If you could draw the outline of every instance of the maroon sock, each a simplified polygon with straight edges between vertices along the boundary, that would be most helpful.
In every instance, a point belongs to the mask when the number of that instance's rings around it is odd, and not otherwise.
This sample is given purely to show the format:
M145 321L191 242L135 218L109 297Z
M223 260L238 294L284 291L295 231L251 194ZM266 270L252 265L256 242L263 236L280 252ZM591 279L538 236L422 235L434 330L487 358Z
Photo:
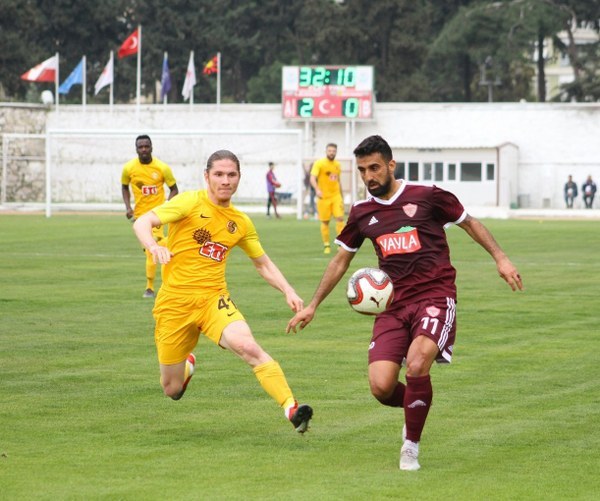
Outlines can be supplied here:
M407 382L403 405L405 414L405 419L407 434L407 439L416 442L420 441L421 435L432 401L433 394L430 375L416 377L406 376Z
M402 383L398 382L391 396L385 399L378 399L380 403L387 406L396 407L402 407L404 399L406 386Z

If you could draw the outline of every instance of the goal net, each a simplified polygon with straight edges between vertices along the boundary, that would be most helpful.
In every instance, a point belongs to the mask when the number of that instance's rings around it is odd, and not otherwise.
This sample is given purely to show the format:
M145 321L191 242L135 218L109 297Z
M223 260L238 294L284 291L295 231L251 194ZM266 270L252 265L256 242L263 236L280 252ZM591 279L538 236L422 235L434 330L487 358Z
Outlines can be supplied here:
M295 130L85 130L50 129L44 134L2 134L2 173L0 191L0 204L43 205L48 217L56 210L90 210L122 208L121 187L121 173L123 165L135 155L135 138L141 134L148 134L152 138L154 156L162 160L172 168L180 191L193 190L205 187L203 174L207 158L216 150L229 149L240 158L242 178L233 202L247 210L257 207L264 209L267 197L266 178L269 161L276 164L276 176L281 185L282 202L301 219L305 199L302 131Z

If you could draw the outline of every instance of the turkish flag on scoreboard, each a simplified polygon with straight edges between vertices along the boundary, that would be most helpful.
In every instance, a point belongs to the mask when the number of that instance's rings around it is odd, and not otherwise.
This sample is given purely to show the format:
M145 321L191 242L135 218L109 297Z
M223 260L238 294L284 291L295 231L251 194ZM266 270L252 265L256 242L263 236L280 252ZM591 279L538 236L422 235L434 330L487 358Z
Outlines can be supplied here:
M55 55L32 68L20 76L21 79L34 82L54 82L56 78L56 74L58 67L58 57Z
M139 29L136 29L123 43L120 47L118 51L118 58L123 58L137 53L139 46Z
M203 74L208 75L214 74L218 73L219 70L218 65L218 56L214 56L213 58L208 61L205 65L203 70Z

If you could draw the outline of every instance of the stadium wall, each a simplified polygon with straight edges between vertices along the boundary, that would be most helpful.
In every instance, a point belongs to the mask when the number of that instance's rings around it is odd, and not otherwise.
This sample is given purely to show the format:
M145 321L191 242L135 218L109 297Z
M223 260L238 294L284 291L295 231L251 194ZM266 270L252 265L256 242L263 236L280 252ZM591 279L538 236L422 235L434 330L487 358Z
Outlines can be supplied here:
M381 134L391 143L397 160L416 164L416 180L430 182L459 191L465 204L531 208L564 208L563 186L569 174L581 186L587 176L600 180L600 142L596 139L600 124L600 104L518 103L476 103L472 104L424 103L377 103L374 108L375 120L362 122L296 122L283 120L279 104L182 105L143 105L138 111L134 105L99 106L61 105L59 111L35 105L0 105L0 133L42 133L59 130L78 131L132 131L117 139L52 139L52 160L58 171L52 174L63 181L53 186L57 199L70 200L97 201L120 202L119 174L122 164L135 155L133 140L137 134L156 131L211 131L211 136L192 135L175 138L153 137L155 155L173 166L182 189L192 189L202 182L201 171L208 155L216 149L227 148L241 154L245 178L238 195L243 200L263 200L265 192L264 179L267 161L275 161L283 189L294 197L303 196L297 157L300 151L300 164L308 167L313 159L322 156L327 142L338 143L338 157L352 171L352 149L368 134ZM31 185L39 185L35 178L41 176L39 146L34 153L17 149L12 138L9 156L6 193L7 201L26 201L39 196L39 190L28 195L26 185L11 190L17 179L27 178ZM448 167L465 159L471 163L479 152L483 168L492 165L492 178L478 182L455 180L454 184L446 179ZM301 137L300 149L288 136L249 134L256 130L275 131L298 131ZM424 180L425 170L430 161L444 165L444 178ZM360 191L360 185L352 175L346 175L346 191ZM19 156L33 158L31 162L15 162ZM35 167L26 177L21 174L33 163ZM214 131L228 131L220 136Z

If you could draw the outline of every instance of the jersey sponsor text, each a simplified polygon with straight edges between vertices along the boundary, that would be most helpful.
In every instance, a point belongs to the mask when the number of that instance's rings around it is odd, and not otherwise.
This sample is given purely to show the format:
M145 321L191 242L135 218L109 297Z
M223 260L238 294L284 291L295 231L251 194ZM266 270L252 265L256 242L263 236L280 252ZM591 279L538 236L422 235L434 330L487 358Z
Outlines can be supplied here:
M380 248L384 257L396 254L404 254L413 253L421 249L421 245L418 234L417 228L407 227L408 231L401 231L396 233L386 234L377 237L376 241Z

